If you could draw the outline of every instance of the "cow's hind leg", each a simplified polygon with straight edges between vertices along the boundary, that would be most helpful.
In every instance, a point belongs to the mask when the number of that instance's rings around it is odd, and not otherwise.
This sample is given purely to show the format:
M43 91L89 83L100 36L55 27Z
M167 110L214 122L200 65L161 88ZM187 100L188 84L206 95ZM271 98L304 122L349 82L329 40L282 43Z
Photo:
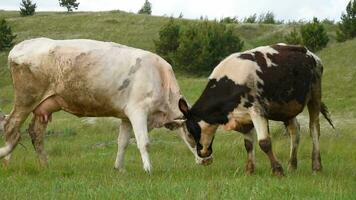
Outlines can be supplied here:
M47 154L44 149L44 141L45 131L47 127L48 121L44 121L40 119L42 117L34 115L31 122L29 126L28 132L31 138L32 143L37 154L40 164L42 167L46 167L48 165L48 161Z
M312 157L312 169L314 172L317 171L321 171L322 169L321 159L320 152L320 146L319 142L320 130L319 118L320 106L320 101L313 99L308 103L309 118L310 117L309 125L310 133L312 137L313 144Z
M0 148L0 158L2 158L6 157L5 162L5 164L7 164L6 162L8 162L10 158L10 154L16 146L18 143L20 139L20 127L25 120L31 112L31 109L25 108L15 107L9 116L7 121L6 121L4 129L5 145L4 147Z
M249 133L245 134L244 135L244 145L247 152L247 158L246 169L245 169L247 174L249 175L254 173L255 169L255 152L254 147L255 139L255 135L253 130L252 129Z
M282 166L280 164L274 154L272 148L272 142L270 137L269 134L268 120L259 114L253 111L251 115L252 120L257 133L257 137L259 144L260 148L266 153L269 158L270 161L273 174L277 176L283 176L284 174Z
M118 170L123 170L124 164L124 157L125 151L129 143L130 136L132 131L132 127L129 121L125 120L122 120L122 122L120 126L120 129L118 139L118 150L114 168Z
M296 118L293 118L286 123L287 129L290 135L291 140L289 141L291 142L290 147L290 157L289 164L288 166L290 170L294 170L297 169L297 162L298 164L297 157L297 153L299 144L300 136L300 127L298 122Z
M140 152L143 164L143 167L146 172L150 172L151 171L151 167L148 150L149 150L149 139L148 134L147 119L147 115L145 111L137 109L133 110L128 111L128 116L130 120L133 129L137 144L137 146Z

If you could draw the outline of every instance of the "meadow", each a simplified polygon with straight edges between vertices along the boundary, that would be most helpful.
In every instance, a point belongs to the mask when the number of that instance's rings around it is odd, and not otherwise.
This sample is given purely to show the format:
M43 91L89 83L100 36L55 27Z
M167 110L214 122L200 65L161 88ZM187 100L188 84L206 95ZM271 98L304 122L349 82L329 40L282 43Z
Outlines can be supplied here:
M321 153L324 170L314 176L311 170L311 154L312 142L308 132L308 120L307 113L302 113L298 118L301 124L301 139L298 157L299 161L298 170L291 172L287 170L290 140L289 136L283 135L284 129L281 123L271 123L271 132L274 150L286 172L286 176L282 178L272 177L268 158L257 146L256 151L257 168L254 175L249 176L244 173L246 154L241 134L219 130L214 143L214 163L206 167L196 165L191 153L175 132L164 129L153 130L150 134L151 145L150 154L153 170L150 175L143 171L139 152L133 139L128 148L125 159L126 172L120 173L114 170L113 166L117 150L116 140L118 132L119 121L102 118L93 123L89 123L82 119L63 112L56 113L47 130L45 147L49 155L49 167L45 169L40 167L26 130L28 122L23 125L21 143L14 152L9 168L0 167L0 199L356 199L356 82L356 39L339 44L335 42L335 26L330 24L327 28L331 41L327 48L317 53L324 63L323 87L323 100L328 106L337 129L332 129L325 120L321 119ZM147 50L154 51L153 39L158 38L158 30L169 19L165 17L138 15L115 11L109 12L77 13L71 14L42 12L30 17L20 17L18 12L10 12L0 11L0 18L5 17L17 35L16 42L35 37L49 37L54 39L87 38L115 42ZM245 49L268 44L280 42L283 35L292 29L292 25L275 25L240 24L231 25L245 43ZM13 89L6 61L8 52L0 52L0 109L6 113L10 112L13 100ZM176 76L184 96L192 103L198 98L207 82L207 77L194 77L178 72ZM191 20L179 19L181 23L190 23Z

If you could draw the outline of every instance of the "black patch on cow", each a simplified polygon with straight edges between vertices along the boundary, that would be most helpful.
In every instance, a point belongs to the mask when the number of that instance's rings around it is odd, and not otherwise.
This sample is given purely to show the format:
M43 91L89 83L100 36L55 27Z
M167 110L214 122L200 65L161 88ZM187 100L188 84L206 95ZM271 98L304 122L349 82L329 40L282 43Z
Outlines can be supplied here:
M321 78L316 69L317 63L314 57L307 54L307 50L304 46L288 45L273 45L272 48L279 52L275 54L266 53L266 55L260 51L256 51L249 54L241 54L240 58L255 61L260 68L260 71L256 71L256 73L263 82L257 82L257 88L261 91L256 98L265 110L263 110L264 114L271 119L278 120L286 120L292 116L292 114L288 115L286 113L280 114L278 110L269 110L267 103L272 103L275 105L282 105L273 107L276 108L281 108L285 105L299 105L303 106L305 105L312 86L315 82ZM267 62L265 56L273 62L273 66L267 66Z
M253 103L254 101L254 97L253 96L249 94L247 98L248 102Z
M252 103L248 102L245 102L243 106L246 108L248 108L252 106Z
M249 93L250 89L246 86L237 84L225 76L218 81L215 79L211 79L208 83L205 89L200 97L197 101L192 107L190 111L192 115L210 124L226 124L228 121L228 114L234 110L241 102L241 98Z
M200 120L193 116L189 115L188 117L187 115L186 125L187 129L189 132L193 137L197 145L200 144L201 129L198 123Z
M252 54L248 53L243 53L241 54L237 57L243 59L248 60L255 61L254 56Z
M286 52L290 51L288 52L299 52L303 54L306 54L307 53L307 49L303 46L297 45L281 45L275 44L277 45L271 45L272 48L279 52L283 52L282 51Z
M129 75L131 75L135 73L136 73L136 72L141 66L141 61L143 61L139 58L137 58L136 61L135 65L132 66L129 72Z
M241 125L240 125L234 129L236 130L234 131L237 131L241 133L246 134L250 133L250 132L254 127L253 123L251 122L252 123L248 123Z
M130 80L129 79L125 79L122 84L118 89L120 91L128 87L130 83Z

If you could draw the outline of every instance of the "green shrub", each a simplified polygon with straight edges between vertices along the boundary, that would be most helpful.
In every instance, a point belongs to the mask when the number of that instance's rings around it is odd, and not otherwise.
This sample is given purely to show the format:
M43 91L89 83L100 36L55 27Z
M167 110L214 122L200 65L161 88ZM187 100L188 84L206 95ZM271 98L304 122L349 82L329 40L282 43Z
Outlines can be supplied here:
M159 39L154 41L156 53L157 53L170 63L172 64L172 58L174 54L179 46L179 39L180 25L176 24L173 18L170 18L169 22L162 27L159 32Z
M261 14L259 17L258 23L269 24L276 24L276 22L273 12L270 12L269 10L269 12Z
M151 15L152 11L152 4L147 0L145 0L145 2L141 9L138 11L138 14L144 14Z
M209 73L219 62L231 53L240 51L243 46L243 42L234 33L231 29L227 28L224 23L212 22L205 20L202 22L191 23L183 25L177 24L172 17L169 22L160 29L159 34L159 40L154 41L156 52L173 65L176 70L187 72L196 75L201 75Z
M215 66L223 59L231 53L240 51L243 46L243 42L234 34L232 30L228 28L223 23L205 21L203 22L191 24L184 28L180 35L179 46L173 58L173 62L174 66L179 68L184 71L192 74L199 75L210 73Z
M341 17L341 22L338 23L339 30L337 32L337 41L341 42L346 40L349 39L356 37L356 1L354 0L353 1L351 0L348 4L346 8L346 13L343 13Z
M287 35L285 37L286 42L289 44L295 45L299 45L303 44L302 39L298 30L294 27L292 31Z
M15 39L16 35L13 35L11 28L7 23L5 19L1 19L3 20L0 20L0 51L2 51L6 49L10 48L14 45L13 40Z
M319 22L317 18L313 18L313 22L309 22L304 25L301 26L301 34L303 43L309 50L314 51L312 52L318 51L325 47L329 41L326 31L323 25Z
M238 24L239 22L237 17L224 17L226 18L222 18L220 21L220 23L230 24L233 23Z
M257 14L256 13L246 18L244 18L243 22L246 23L256 23L257 21Z
M23 16L30 16L35 14L35 10L37 6L36 6L35 2L34 5L31 0L22 0L22 3L19 5L21 6L20 9L20 15Z

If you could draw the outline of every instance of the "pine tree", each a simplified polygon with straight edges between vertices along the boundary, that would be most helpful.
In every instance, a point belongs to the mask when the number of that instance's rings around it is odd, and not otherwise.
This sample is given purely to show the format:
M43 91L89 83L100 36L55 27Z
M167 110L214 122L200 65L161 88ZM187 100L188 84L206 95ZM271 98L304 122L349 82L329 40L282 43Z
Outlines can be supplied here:
M7 23L5 19L1 19L3 20L0 20L0 51L5 50L5 49L10 48L14 45L13 40L15 39L16 35L13 35L11 28Z
M337 32L337 40L341 42L342 41L356 37L356 0L351 0L348 4L346 8L346 13L343 13L341 17L341 22L337 25L339 26L339 30Z
M22 0L22 3L20 5L20 15L23 16L30 16L35 14L35 10L37 6L37 5L30 0Z
M146 14L151 15L152 11L152 4L147 0L145 0L145 2L141 9L138 11L138 14Z
M74 8L76 10L77 10L80 3L78 2L76 1L78 0L59 0L59 3L61 7L65 7L67 8L67 12L72 12Z

